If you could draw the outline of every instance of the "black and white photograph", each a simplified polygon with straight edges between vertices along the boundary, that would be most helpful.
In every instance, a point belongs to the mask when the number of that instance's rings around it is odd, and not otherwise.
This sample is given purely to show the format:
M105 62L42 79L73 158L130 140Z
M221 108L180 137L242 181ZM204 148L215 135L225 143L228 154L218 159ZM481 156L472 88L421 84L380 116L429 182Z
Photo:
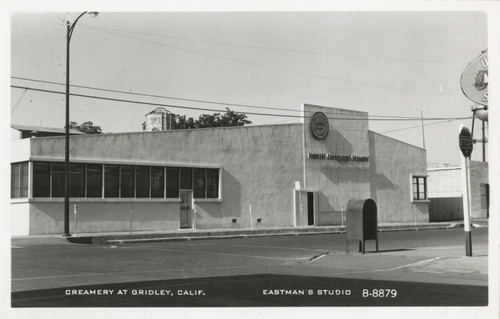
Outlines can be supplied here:
M442 3L405 1L313 4L273 1L238 6L228 1L179 1L175 4L78 2L78 6L55 1L25 1L28 7L9 0L1 4L3 149L10 153L3 157L3 278L2 306L9 318L124 317L212 316L220 318L331 316L490 318L500 317L498 288L499 260L499 110L500 4L493 1L446 1Z

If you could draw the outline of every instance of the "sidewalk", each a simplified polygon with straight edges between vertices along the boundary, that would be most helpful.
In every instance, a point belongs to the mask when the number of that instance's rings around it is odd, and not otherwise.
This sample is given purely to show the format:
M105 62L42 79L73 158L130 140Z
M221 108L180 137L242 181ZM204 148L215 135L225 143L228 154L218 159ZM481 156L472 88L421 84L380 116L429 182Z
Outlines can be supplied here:
M120 232L98 233L80 233L74 234L70 237L64 237L60 235L48 235L12 236L12 244L34 240L67 241L71 243L86 244L104 244L142 242L179 241L209 239L240 238L259 236L275 236L315 234L332 234L345 232L345 226L316 226L296 227L274 228L256 228L252 229L246 228L222 229L187 229L156 231L142 231ZM463 228L463 221L453 221L451 222L411 223L383 223L378 226L378 232L394 231L440 229ZM480 227L488 227L488 220L473 220L471 225L475 228Z

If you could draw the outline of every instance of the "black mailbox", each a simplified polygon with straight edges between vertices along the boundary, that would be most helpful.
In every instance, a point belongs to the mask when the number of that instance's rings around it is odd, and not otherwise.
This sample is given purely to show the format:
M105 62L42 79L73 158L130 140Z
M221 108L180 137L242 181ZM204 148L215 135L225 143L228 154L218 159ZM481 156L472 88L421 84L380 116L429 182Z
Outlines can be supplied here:
M365 240L376 240L376 251L378 251L377 213L377 207L375 201L371 199L359 200L361 199L350 199L347 205L346 216L346 250L348 253L349 241L356 240L359 242L359 249L364 255L365 251Z

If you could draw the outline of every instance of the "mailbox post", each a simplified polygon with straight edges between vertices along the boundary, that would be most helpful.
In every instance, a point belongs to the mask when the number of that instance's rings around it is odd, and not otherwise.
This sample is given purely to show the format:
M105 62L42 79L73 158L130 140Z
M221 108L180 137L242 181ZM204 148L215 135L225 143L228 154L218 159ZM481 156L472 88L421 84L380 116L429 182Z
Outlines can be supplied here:
M376 240L376 250L378 253L378 237L377 214L377 207L375 201L371 199L362 200L358 199L352 199L347 203L346 216L346 252L349 252L349 241L357 240L359 244L359 251L365 254L365 240Z

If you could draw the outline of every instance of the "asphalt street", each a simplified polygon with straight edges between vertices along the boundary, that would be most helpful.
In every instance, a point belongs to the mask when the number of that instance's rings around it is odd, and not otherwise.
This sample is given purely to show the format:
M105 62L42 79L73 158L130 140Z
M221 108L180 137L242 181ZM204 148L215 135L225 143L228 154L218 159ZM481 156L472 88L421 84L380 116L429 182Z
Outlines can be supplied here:
M355 253L353 244L347 254L344 234L257 237L248 238L173 242L95 245L70 244L61 238L20 239L12 241L12 307L128 307L132 306L167 307L319 306L483 306L488 304L487 228L473 229L473 257L465 257L464 229L385 232L379 233L379 251L375 252L375 243L368 241L366 254Z

